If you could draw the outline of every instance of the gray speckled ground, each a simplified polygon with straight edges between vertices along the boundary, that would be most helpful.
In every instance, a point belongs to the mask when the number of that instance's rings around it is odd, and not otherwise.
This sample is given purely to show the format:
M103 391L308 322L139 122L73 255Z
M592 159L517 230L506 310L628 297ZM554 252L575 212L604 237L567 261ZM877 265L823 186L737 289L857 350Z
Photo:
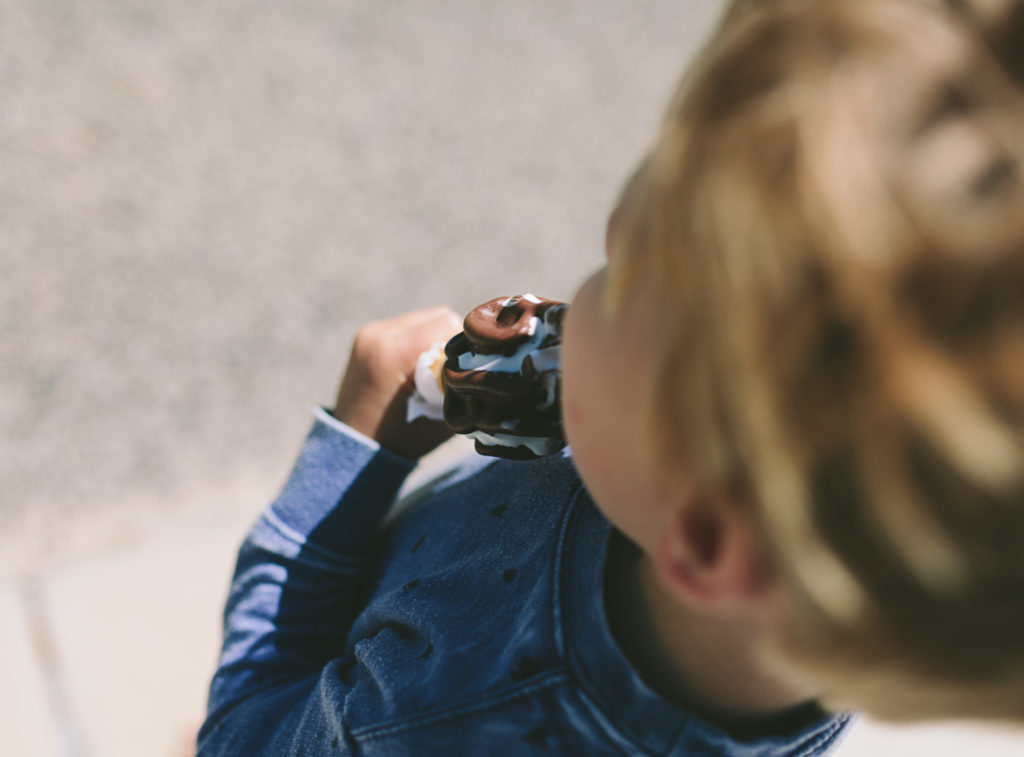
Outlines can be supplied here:
M717 11L719 0L569 0L525 2L305 0L287 3L251 0L156 2L152 0L0 0L0 266L4 279L0 315L0 552L24 561L52 557L70 531L102 516L111 503L137 502L141 516L157 520L185 506L182 492L244 477L249 470L283 474L308 422L309 406L330 401L354 331L364 321L428 304L447 303L461 311L494 296L525 290L563 299L601 258L604 216L622 178L650 138L670 87Z

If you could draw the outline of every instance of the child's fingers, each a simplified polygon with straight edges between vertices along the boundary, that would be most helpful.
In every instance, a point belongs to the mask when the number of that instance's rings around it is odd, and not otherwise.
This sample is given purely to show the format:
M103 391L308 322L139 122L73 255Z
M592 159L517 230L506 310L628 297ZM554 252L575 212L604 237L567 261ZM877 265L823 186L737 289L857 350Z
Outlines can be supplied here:
M389 337L395 341L403 352L414 353L413 358L440 341L446 341L461 330L462 320L449 308L442 307L421 311L415 311L400 317L392 322Z
M461 320L449 307L437 307L413 311L391 318L369 324L357 333L348 365L340 386L333 414L344 422L381 443L385 448L414 460L445 439L451 433L441 424L418 424L414 430L406 422L405 401L412 388L411 381L419 355L439 341L446 340L461 329Z
M395 333L425 328L450 327L458 331L461 327L461 320L452 309L446 306L438 306L429 308L411 311L387 320L378 322L382 329Z
M391 318L370 323L360 329L356 337L354 357L367 361L380 360L384 355L386 360L407 360L413 352L412 359L438 341L448 339L461 329L461 321L449 307L438 307L413 311Z
M451 336L462 329L462 321L451 308L443 306L422 311L422 317L414 322L410 327L410 331L422 332L422 334Z

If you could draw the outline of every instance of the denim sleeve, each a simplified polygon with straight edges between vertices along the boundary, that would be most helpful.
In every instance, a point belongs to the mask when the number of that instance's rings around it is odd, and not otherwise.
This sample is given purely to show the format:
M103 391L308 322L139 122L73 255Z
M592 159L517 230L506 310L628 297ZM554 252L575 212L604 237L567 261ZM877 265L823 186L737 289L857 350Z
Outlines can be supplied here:
M338 657L360 603L361 590L378 527L414 464L389 453L318 408L316 418L290 476L278 498L263 513L241 546L224 613L224 638L217 669L210 687L207 718L199 734L199 756L236 755L344 754L346 738L340 719L345 694Z

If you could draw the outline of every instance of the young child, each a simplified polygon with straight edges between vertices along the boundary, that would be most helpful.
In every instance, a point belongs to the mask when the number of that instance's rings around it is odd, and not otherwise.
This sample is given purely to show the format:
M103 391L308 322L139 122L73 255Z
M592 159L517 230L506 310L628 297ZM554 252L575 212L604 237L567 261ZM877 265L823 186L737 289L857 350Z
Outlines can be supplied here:
M679 86L653 148L627 186L608 226L609 263L585 283L568 311L563 344L563 415L571 452L522 463L473 457L436 483L428 495L386 527L380 526L414 460L439 442L445 431L422 419L406 426L402 408L416 356L460 327L448 309L421 311L368 326L359 334L333 411L320 411L289 481L243 544L226 609L224 645L199 743L199 755L820 755L837 742L855 708L896 720L949 716L1024 719L1024 235L1024 106L1019 88L972 27L928 0L767 0L737 4Z

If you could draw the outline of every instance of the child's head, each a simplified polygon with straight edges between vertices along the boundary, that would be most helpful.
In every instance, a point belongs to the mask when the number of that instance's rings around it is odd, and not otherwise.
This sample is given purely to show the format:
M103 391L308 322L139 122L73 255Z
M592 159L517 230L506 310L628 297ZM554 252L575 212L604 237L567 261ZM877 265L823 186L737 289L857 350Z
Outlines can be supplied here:
M610 267L589 285L630 338L628 366L609 354L611 380L639 388L623 401L631 440L652 427L654 442L623 463L634 473L619 478L609 459L589 464L588 436L615 434L613 421L582 432L573 394L581 392L572 332L566 339L566 426L583 474L598 501L624 496L650 450L663 471L682 471L693 495L726 490L745 507L785 600L775 651L834 704L854 706L891 718L958 716L1024 719L1024 96L1006 68L971 27L935 0L752 0L738 3L675 93L654 148L627 186L609 229ZM613 513L612 519L645 547L658 539L639 508Z

